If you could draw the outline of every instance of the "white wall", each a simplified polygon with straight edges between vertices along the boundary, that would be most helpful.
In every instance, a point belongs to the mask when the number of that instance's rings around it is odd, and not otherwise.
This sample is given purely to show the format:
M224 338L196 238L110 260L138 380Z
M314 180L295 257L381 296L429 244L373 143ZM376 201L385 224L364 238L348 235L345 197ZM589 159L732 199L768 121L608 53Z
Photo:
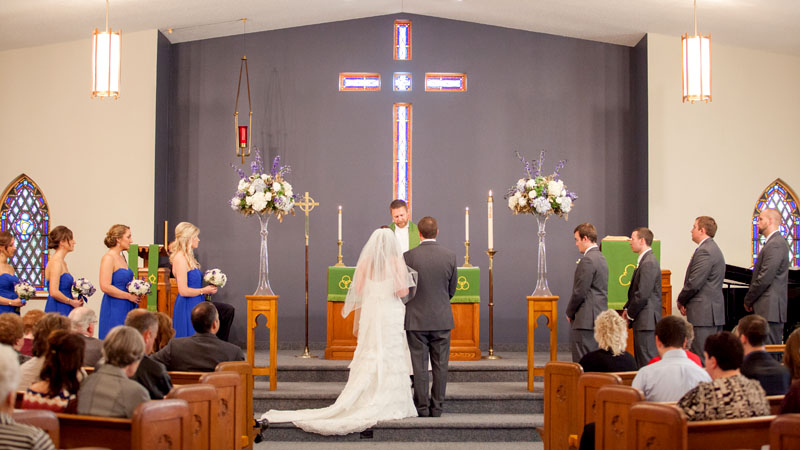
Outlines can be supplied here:
M797 192L800 185L800 58L716 44L712 39L712 85L713 101L707 104L682 104L681 99L681 52L680 37L648 34L649 141L649 225L662 243L662 268L672 270L673 299L680 292L688 262L695 247L689 235L695 217L706 214L714 217L719 227L716 238L728 263L746 267L751 266L751 222L754 206L760 194L775 178L780 178Z
M122 35L121 97L115 101L90 98L91 70L91 40L87 29L87 39L45 46L0 52L0 181L0 190L22 173L26 173L41 187L50 207L51 226L66 225L75 232L76 250L66 258L72 275L88 277L98 288L99 261L106 249L102 242L106 232L114 222L131 225L134 243L151 243L153 239L156 69L157 31L153 30ZM90 299L89 306L99 311L102 296L99 292ZM33 300L27 308L43 308L45 300Z

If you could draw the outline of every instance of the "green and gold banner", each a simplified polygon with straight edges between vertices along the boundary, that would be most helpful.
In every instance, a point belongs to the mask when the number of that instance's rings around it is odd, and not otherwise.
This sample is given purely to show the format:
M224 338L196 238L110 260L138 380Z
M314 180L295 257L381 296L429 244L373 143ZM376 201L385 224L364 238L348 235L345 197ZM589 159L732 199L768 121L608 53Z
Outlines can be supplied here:
M158 273L159 245L149 245L147 268L148 266L148 277L147 281L151 284L151 290L147 297L147 307L148 311L154 312L158 311L157 305Z
M608 307L611 309L622 309L627 301L627 295L632 276L637 264L638 254L634 253L631 249L629 240L612 238L604 238L601 244L602 252L607 261L609 269L608 298ZM652 249L657 259L660 261L660 241L654 239Z
M134 279L138 277L138 250L139 246L136 244L130 244L128 251L128 264L129 268L133 273Z
M480 303L480 269L476 267L467 268L463 267L458 267L458 282L455 296L451 299L451 303ZM328 293L327 300L330 302L343 302L353 280L354 267L338 267L330 266L328 270Z

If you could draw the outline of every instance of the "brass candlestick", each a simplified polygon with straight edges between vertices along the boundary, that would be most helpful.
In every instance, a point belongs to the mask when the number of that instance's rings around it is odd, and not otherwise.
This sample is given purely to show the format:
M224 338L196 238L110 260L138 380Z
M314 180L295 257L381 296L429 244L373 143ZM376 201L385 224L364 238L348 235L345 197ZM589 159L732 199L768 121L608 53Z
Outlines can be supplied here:
M470 241L468 240L466 241L465 242L465 262L463 266L464 267L473 267L470 263L469 251Z
M493 249L487 249L487 254L489 257L489 344L488 355L482 357L482 359L496 360L501 358L501 356L495 355L493 345L493 305L494 307L493 298L493 260L494 256L497 252Z
M335 267L345 267L345 264L343 263L342 252L342 247L343 241L338 239L337 243L338 247L338 251L337 262L334 266Z

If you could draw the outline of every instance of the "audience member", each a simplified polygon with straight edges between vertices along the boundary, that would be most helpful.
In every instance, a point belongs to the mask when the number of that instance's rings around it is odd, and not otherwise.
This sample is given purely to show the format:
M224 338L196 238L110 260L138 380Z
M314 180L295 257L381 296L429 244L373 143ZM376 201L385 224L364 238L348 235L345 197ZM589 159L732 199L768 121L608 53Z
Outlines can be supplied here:
M4 449L56 450L47 433L37 427L16 423L12 416L17 395L15 387L18 385L20 373L17 355L13 349L4 345L0 345L0 442Z
M136 329L122 325L113 328L107 335L103 344L103 356L106 362L82 383L78 395L78 414L131 418L135 409L140 403L150 400L147 390L138 383L128 378L135 374L140 361L144 354L145 344L141 335Z
M153 351L153 345L159 329L159 325L158 320L155 314L144 309L134 309L127 314L125 325L133 328L140 332L145 343L145 354L142 359L135 374L130 378L139 383L146 388L152 400L163 399L169 392L172 388L171 378L163 364L152 360L149 356Z
M33 338L33 331L35 326L45 315L44 311L35 309L30 309L23 315L24 333L24 342L21 350L20 351L23 355L32 356Z
M96 326L98 322L98 318L96 312L90 308L86 307L72 309L68 316L72 323L72 330L79 335L84 340L85 346L83 366L95 367L102 356L102 351L103 341L94 337Z
M18 314L12 313L2 313L0 316L0 343L11 347L17 352L19 365L30 359L30 356L19 353L24 343L24 327L23 320Z
M703 368L704 367L701 360L699 356L690 350L695 337L694 332L694 327L685 317L681 317L685 323L687 336L686 337L686 342L683 347L685 351L688 358L694 362L700 367ZM648 364L648 365L661 360L661 356L660 355L653 358Z
M33 358L23 364L20 369L20 380L17 391L25 391L34 383L40 380L40 375L48 348L48 342L50 334L54 331L59 330L63 330L70 331L71 327L70 322L68 318L57 313L47 313L35 324L32 352Z
M585 372L612 372L635 371L637 367L634 357L625 351L627 340L627 325L624 319L614 310L606 310L598 315L594 323L594 339L598 342L599 349L588 353L582 357L579 363L583 368Z
M157 336L154 342L153 351L156 352L164 348L175 335L175 331L172 325L172 319L165 312L155 313L159 323Z
M741 374L747 377L759 381L767 395L786 395L791 383L791 375L789 370L772 357L766 350L766 340L770 332L769 324L762 316L752 314L742 318L738 324L738 334L744 350L744 357L741 367Z
M796 328L789 336L786 341L783 356L783 363L790 372L792 381L800 380L800 328Z
M24 394L22 402L22 409L44 409L56 412L63 412L74 413L77 407L76 396L80 387L80 381L86 376L81 367L84 356L85 345L81 337L66 330L56 330L50 335L44 364L40 374L40 381L33 383Z
M216 307L210 302L202 302L194 307L191 314L192 325L197 333L193 336L173 339L162 349L153 355L154 360L163 364L171 371L213 371L218 363L226 361L240 361L245 359L241 348L233 344L220 340L216 335L220 325Z
M709 374L688 358L684 349L686 338L686 331L685 320L676 316L667 316L657 322L655 332L657 350L662 359L655 363L640 368L631 385L641 390L647 401L674 402L681 398L686 392L695 387L701 382L711 381Z
M689 421L717 420L742 418L770 415L770 407L763 388L758 381L747 378L740 373L740 369L744 355L742 344L732 333L724 331L708 337L704 345L704 355L706 370L714 381L701 383L680 399L678 405L687 416Z

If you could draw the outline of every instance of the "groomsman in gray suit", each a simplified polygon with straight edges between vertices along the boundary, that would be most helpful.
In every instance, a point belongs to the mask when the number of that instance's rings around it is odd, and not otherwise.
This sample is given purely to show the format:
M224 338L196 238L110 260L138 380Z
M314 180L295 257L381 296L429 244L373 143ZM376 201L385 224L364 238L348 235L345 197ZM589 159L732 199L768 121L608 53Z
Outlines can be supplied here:
M570 343L574 362L579 362L585 354L598 349L598 344L594 337L594 322L598 315L608 308L607 296L608 292L608 265L597 244L597 232L595 226L589 223L585 223L576 227L574 231L575 244L583 256L579 261L575 271L572 294L566 310L566 316L571 325Z
M696 218L691 233L692 240L698 245L689 263L686 273L683 287L677 298L677 304L680 311L694 327L694 339L691 345L691 351L703 359L704 344L707 337L721 331L725 323L724 308L724 299L722 289L725 272L725 262L723 254L714 239L717 229L717 225L714 219L708 216L701 216Z
M745 309L766 318L770 327L770 333L767 339L767 344L781 344L783 340L783 329L787 318L789 251L788 245L778 229L781 223L781 215L776 209L767 209L761 212L757 221L758 232L767 239L759 252L754 268L749 289L744 300Z
M633 251L639 254L637 266L633 273L628 292L628 300L624 306L623 318L629 320L634 334L634 355L638 367L640 368L648 364L651 359L659 355L656 345L654 332L657 323L661 318L661 272L659 263L651 248L653 237L652 231L644 227L633 230L630 244Z
M456 254L435 242L438 232L438 224L434 218L425 216L417 225L421 241L420 245L404 254L406 264L418 272L416 295L406 303L405 325L412 362L413 376L413 399L420 417L441 417L446 387L448 369L451 331L454 327L454 322L450 301L456 292L457 282ZM429 354L432 368L433 383L429 392L428 371Z

